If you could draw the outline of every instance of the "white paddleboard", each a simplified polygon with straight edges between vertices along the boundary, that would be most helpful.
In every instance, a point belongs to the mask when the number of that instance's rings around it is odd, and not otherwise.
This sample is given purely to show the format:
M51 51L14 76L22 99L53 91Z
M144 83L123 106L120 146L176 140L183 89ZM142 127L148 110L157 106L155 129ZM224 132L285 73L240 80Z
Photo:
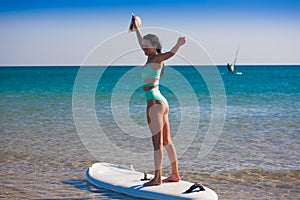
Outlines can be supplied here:
M142 185L146 182L144 181L140 180L144 178L144 173L138 172L128 168L121 166L108 163L95 163L91 167L87 169L86 174L87 180L93 185L129 195L141 198L152 199L163 199L168 200L172 199L207 200L217 200L218 198L217 194L212 190L204 186L205 191L200 191L200 187L195 189L189 193L185 193L185 191L195 184L186 181L182 181L174 183L164 183L158 186L152 186L146 187ZM149 174L148 178L153 178L153 176Z

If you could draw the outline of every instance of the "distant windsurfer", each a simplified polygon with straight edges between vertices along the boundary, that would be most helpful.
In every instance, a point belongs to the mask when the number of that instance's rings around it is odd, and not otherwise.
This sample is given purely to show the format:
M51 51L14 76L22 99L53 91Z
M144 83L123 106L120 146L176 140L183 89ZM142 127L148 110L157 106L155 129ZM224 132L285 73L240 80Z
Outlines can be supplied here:
M232 64L227 63L227 68L229 72L229 76L231 74L234 74L236 62L237 61L237 57L239 50L239 45L236 50L235 54L232 61Z
M227 63L227 68L229 72L229 76L231 74L234 74L232 68L232 64Z

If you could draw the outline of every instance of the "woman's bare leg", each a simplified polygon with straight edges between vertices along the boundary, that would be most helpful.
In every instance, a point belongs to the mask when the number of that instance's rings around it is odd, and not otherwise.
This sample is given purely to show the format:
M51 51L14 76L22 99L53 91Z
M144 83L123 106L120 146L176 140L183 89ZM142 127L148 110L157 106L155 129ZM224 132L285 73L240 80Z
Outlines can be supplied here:
M159 104L156 104L155 101L149 101L147 107L147 112L148 124L152 134L152 139L154 150L154 160L155 174L154 178L150 181L144 184L144 186L151 186L158 185L162 184L161 175L162 177L162 170L163 150L163 141L162 132L164 125L163 126L164 121L163 120L164 110L166 109L163 105Z
M180 177L178 171L178 163L177 158L176 151L173 144L171 140L170 129L169 121L168 116L168 112L164 114L164 119L163 117L164 122L163 133L163 144L166 149L170 163L171 163L172 175L167 178L162 181L164 182L176 182L180 181Z

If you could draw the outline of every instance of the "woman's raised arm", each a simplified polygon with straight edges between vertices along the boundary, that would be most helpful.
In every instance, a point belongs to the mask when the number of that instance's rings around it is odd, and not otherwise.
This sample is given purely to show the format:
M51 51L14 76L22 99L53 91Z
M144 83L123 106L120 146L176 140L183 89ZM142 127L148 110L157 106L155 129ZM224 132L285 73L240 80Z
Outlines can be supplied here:
M142 48L142 41L143 37L140 31L137 23L136 16L132 15L133 19L134 17L134 22L133 22L137 38L138 41L141 48Z
M176 44L169 52L161 53L156 56L156 61L161 62L165 61L166 60L175 55L181 46L185 44L186 40L185 37L179 37Z

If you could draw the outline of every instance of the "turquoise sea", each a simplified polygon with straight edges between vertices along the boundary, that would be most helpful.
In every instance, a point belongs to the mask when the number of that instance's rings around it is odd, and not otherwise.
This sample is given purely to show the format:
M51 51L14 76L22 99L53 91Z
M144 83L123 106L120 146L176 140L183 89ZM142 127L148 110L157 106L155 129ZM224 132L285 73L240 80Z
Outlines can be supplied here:
M104 69L101 78L96 75L103 67L89 67L89 73L81 83L78 79L79 67L0 67L0 198L7 199L137 199L128 196L92 186L85 180L85 169L96 162L106 162L131 166L140 171L146 170L151 173L152 165L151 157L143 157L143 153L152 151L151 138L141 134L132 126L125 130L124 124L130 123L140 127L146 127L145 109L146 105L143 90L139 87L130 88L140 76L136 72L128 73L136 67L124 66L115 66ZM209 67L179 66L167 66L162 82L161 91L169 101L172 138L177 141L175 147L180 151L179 168L182 179L194 182L200 182L214 190L222 200L257 199L300 199L300 66L236 66L236 74L229 75L226 66L217 66L215 73L205 73ZM76 83L96 84L95 90L89 87L84 91L77 90L83 102L89 98L94 103L90 106L95 110L88 110L79 104L74 94ZM86 142L90 132L97 132L96 126L101 127L103 133L113 145L109 145L99 142ZM83 133L79 133L82 127L76 120L78 108L80 117L85 117L85 113L95 113L96 125L90 125L88 119ZM187 132L177 137L178 132L195 128L195 134ZM129 117L125 117L121 112L124 106L128 108ZM217 116L213 115L215 108L221 109L223 115ZM170 169L166 158L164 175L168 175ZM215 126L222 127L220 132L210 132ZM208 85L209 82L223 87L216 90L214 84ZM124 152L131 152L132 156L125 156ZM202 74L197 72L199 67L203 70ZM179 78L170 73L176 72ZM215 125L210 130L212 121ZM191 92L194 99L190 99Z

